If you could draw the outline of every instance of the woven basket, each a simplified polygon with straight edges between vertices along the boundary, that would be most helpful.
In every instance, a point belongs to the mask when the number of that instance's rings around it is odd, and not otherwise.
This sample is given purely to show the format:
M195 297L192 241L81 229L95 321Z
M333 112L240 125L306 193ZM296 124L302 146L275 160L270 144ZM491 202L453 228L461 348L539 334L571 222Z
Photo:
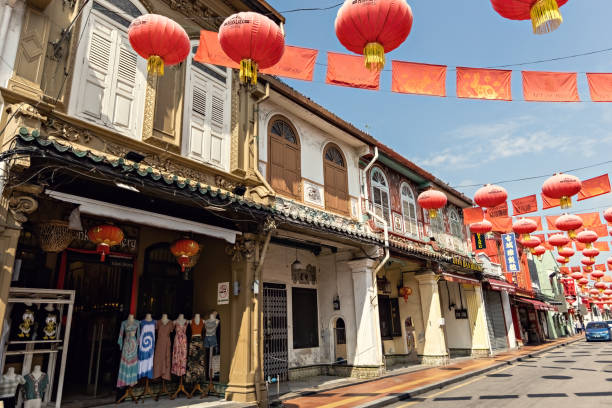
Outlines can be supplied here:
M51 220L39 225L38 231L40 246L45 252L60 252L67 248L74 238L74 232L68 228L68 222L59 220Z

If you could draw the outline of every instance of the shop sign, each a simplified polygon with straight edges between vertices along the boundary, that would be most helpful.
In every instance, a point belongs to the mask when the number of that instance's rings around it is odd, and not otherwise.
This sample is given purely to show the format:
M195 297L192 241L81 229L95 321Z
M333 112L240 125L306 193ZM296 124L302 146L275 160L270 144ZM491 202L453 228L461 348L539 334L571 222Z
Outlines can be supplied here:
M455 309L455 318L458 319L468 319L468 313L467 309Z
M515 273L520 272L519 259L516 242L515 233L509 233L507 234L502 234L502 240L504 253L504 257L506 265L506 269L508 273Z
M484 234L475 233L474 235L474 239L475 245L477 250L481 250L486 249L486 242Z
M218 284L217 303L218 305L222 305L229 304L230 286L230 282L222 282Z
M452 260L452 264L458 266L475 271L482 271L483 269L482 265L478 264L479 263L472 262L464 258L460 257L453 257Z

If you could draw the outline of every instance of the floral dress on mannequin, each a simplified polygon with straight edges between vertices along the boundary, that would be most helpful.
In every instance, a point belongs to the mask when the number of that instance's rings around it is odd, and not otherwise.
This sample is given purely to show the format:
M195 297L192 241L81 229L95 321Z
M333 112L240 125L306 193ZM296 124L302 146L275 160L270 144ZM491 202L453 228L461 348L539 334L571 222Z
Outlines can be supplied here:
M191 327L192 333L188 356L186 379L187 383L202 383L206 381L205 354L202 335L202 331L204 327L204 321L201 320L199 324L191 323Z
M187 357L187 341L186 330L188 326L187 320L184 325L176 324L175 329L175 334L173 350L172 363L172 374L179 376L185 375L186 371Z
M120 348L122 352L121 355L120 365L117 383L117 387L134 386L138 381L138 369L139 365L138 358L138 344L140 333L140 325L138 320L129 321L129 320L122 321L118 342Z
M146 378L153 379L153 367L155 343L155 332L156 324L155 320L148 321L143 319L140 323L140 339L138 353L138 378Z

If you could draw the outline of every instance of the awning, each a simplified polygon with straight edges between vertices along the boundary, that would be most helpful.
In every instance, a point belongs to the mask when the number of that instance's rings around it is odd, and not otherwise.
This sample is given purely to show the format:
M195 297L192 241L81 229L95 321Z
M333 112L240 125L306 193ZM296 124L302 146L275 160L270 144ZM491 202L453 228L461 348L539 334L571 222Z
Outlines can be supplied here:
M113 204L105 202L50 190L46 190L47 194L53 198L62 201L79 205L79 210L81 213L135 223L173 231L188 232L199 234L222 239L232 244L236 242L236 236L242 234L238 231L235 231L219 227L146 211Z
M480 281L476 279L454 274L447 272L443 272L442 275L443 279L447 281L477 286L480 285Z
M553 311L557 312L558 308L557 307L534 299L516 298L516 300L523 303L533 305L536 310Z
M510 283L503 281L489 278L487 280L491 287L491 289L498 291L506 291L507 293L512 294L516 293L516 286Z

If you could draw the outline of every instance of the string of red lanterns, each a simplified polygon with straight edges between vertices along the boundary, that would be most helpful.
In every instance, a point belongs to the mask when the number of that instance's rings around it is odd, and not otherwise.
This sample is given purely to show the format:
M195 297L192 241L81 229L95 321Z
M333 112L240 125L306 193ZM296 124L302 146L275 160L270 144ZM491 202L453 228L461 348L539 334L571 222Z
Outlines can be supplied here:
M564 5L569 0L490 0L495 11L503 17L512 20L531 20L534 34L543 34L551 32L555 30L559 27L563 20L559 7Z
M429 189L419 194L417 198L417 202L420 207L428 210L429 216L432 219L437 217L438 210L442 208L446 205L447 201L447 196L443 192L433 189Z

